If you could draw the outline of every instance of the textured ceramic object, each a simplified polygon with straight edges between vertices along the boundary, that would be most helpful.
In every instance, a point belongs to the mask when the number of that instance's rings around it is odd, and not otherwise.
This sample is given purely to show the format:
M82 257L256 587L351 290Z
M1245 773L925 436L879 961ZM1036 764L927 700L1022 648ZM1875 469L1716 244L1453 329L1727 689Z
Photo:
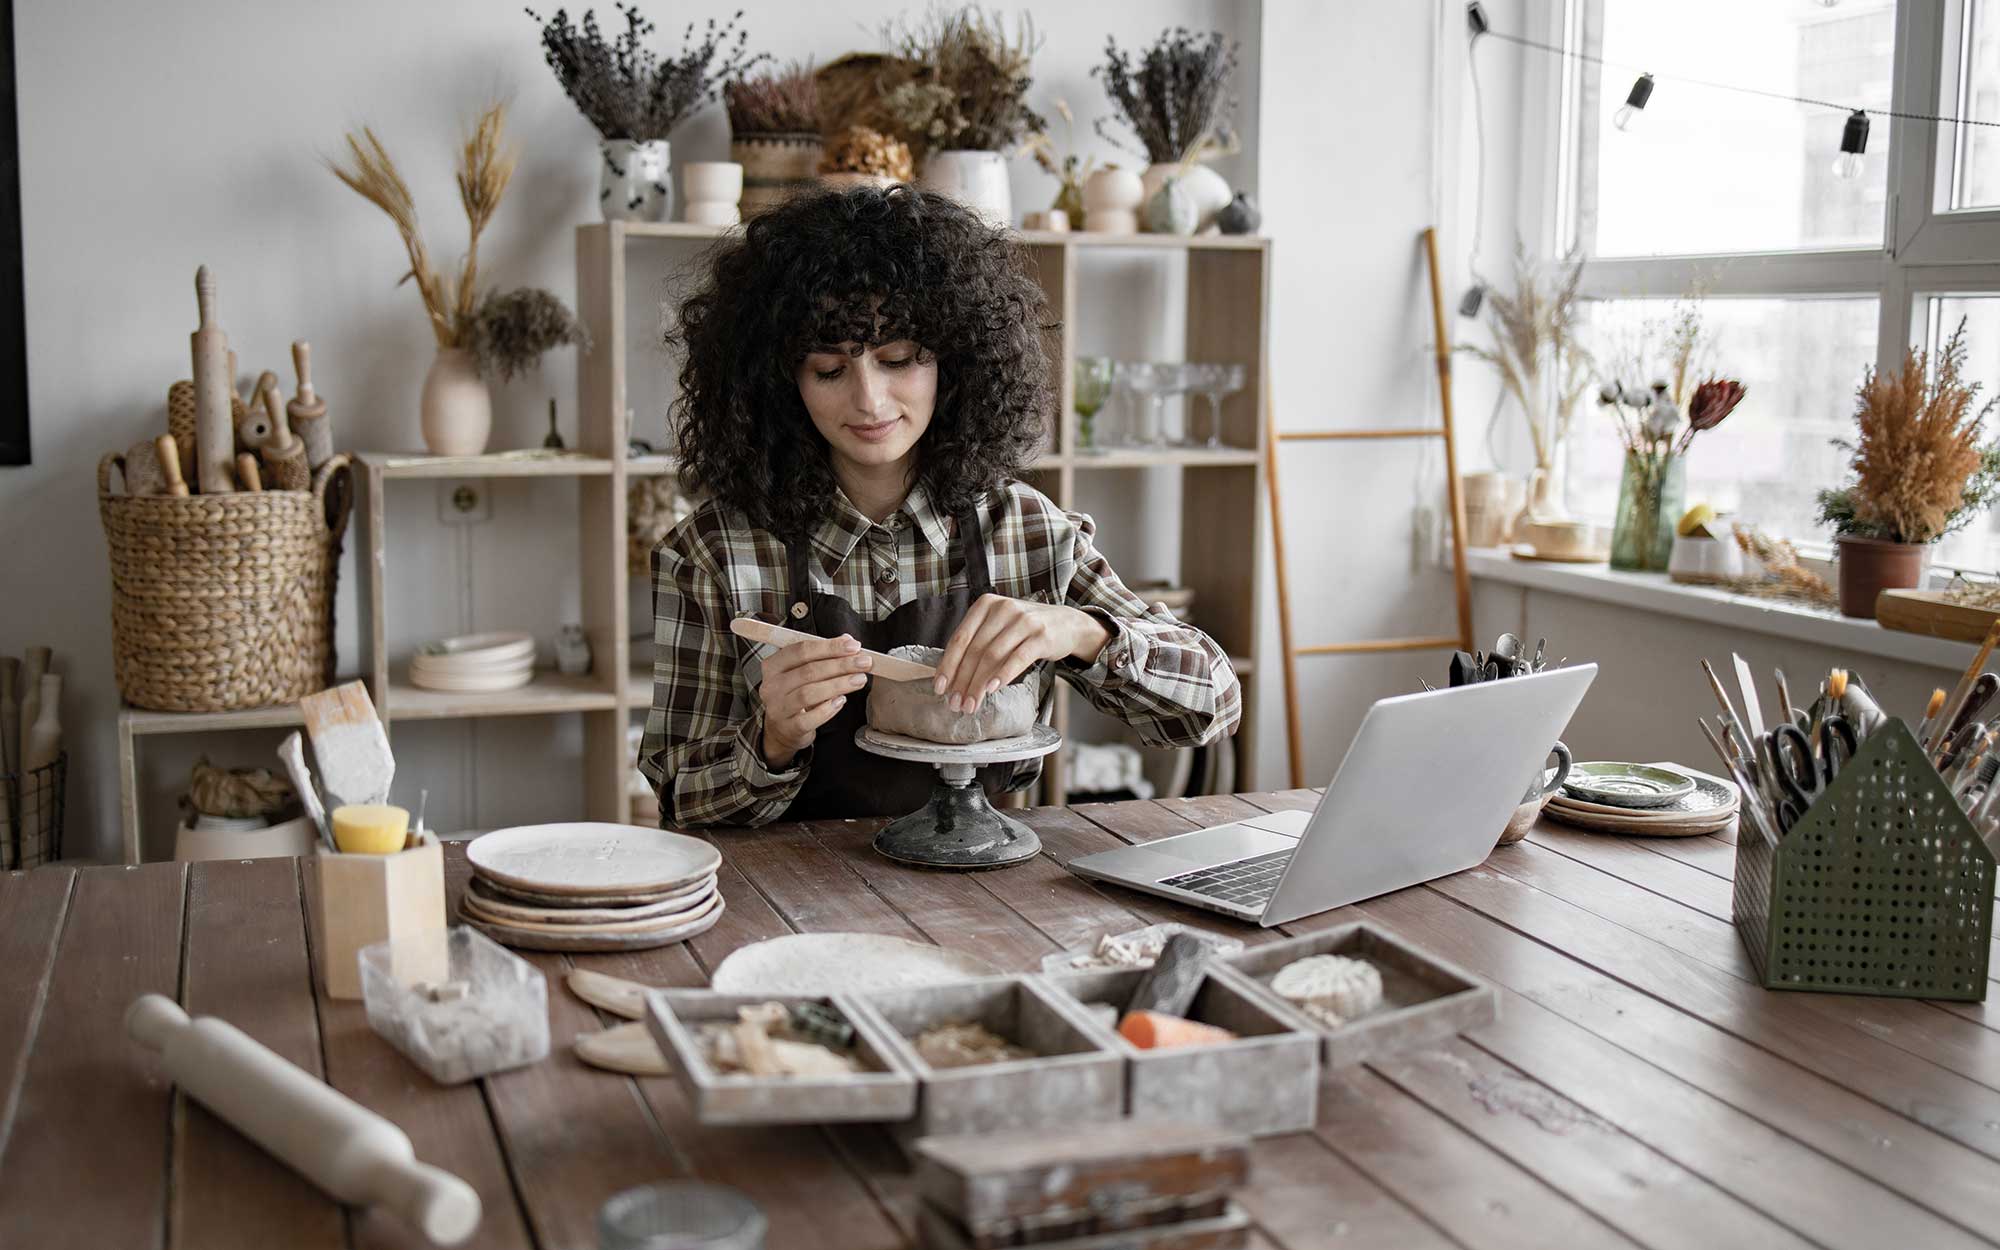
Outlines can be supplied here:
M998 152L974 150L949 150L932 153L925 162L919 185L954 199L976 212L992 227L1005 229L1012 221L1011 194L1005 158Z
M742 213L749 216L817 183L817 167L822 151L821 137L814 133L737 135L731 142L730 155L743 168L743 187L740 203Z
M1145 186L1137 172L1109 165L1092 173L1083 186L1083 201L1085 213L1083 230L1095 233L1128 234L1138 232L1138 210L1145 197Z
M1230 201L1216 216L1215 225L1225 235L1247 235L1255 233L1261 225L1261 212L1247 193L1237 192Z
M1022 736L1034 727L1038 705L1038 685L1027 679L1005 687L984 698L975 712L953 712L945 697L935 693L929 680L896 682L877 678L871 683L867 712L869 725L877 730L930 742L961 745ZM942 658L942 649L927 647L902 647L888 652L892 656L934 666Z
M1232 194L1226 181L1212 169L1201 163L1189 162L1184 169L1181 162L1160 162L1149 166L1142 176L1142 202L1149 202L1168 181L1178 179L1190 198L1196 219L1193 233L1207 229L1214 224L1217 216L1231 202Z
M642 142L622 139L600 141L600 206L605 221L665 222L671 218L673 197L669 177L670 144L664 139Z
M478 455L484 453L491 432L492 412L490 390L478 370L472 351L462 348L439 348L421 391L421 427L425 445L433 454L456 456Z
M1145 223L1147 232L1180 236L1191 236L1197 229L1198 220L1194 201L1180 179L1170 177L1146 200Z
M1694 779L1675 770L1656 766L1610 761L1576 764L1561 786L1565 793L1580 800L1621 808L1658 808L1672 804L1695 792L1697 785Z

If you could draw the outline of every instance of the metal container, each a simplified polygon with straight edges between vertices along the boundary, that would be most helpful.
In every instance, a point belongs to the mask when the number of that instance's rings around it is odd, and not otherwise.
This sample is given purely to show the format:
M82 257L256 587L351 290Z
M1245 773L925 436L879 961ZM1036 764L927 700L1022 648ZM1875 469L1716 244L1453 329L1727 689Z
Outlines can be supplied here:
M1208 976L1202 982L1186 1018L1232 1031L1238 1039L1211 1045L1143 1050L1091 1018L1087 1026L1101 1035L1099 1040L1125 1056L1127 1063L1126 1110L1133 1118L1168 1119L1220 1127L1255 1136L1308 1130L1315 1124L1320 1044L1317 1033L1278 1013L1234 979ZM1145 973L1142 969L1046 974L1050 986L1084 1003L1103 1003L1122 1008Z
M857 995L848 1000L857 1016L880 1024L891 1052L919 1078L918 1114L902 1131L914 1136L1060 1127L1121 1118L1124 1105L1125 1061L1049 987L1030 977L1008 976ZM917 1053L912 1041L932 1027L972 1021L1037 1054L1034 1058L949 1069L935 1069Z
M1219 960L1216 975L1233 978L1272 1014L1322 1038L1321 1063L1326 1070L1342 1069L1379 1056L1422 1046L1493 1022L1499 1014L1499 991L1451 965L1366 922L1357 922L1294 938L1252 947ZM1383 982L1383 1003L1376 1011L1329 1030L1269 989L1270 977L1295 960L1322 953L1361 958L1377 967Z
M700 1122L710 1124L873 1122L908 1120L917 1109L917 1081L913 1072L884 1035L881 1024L855 1008L843 996L735 995L703 990L666 990L651 991L646 997L647 1025ZM738 1008L774 1001L790 1006L809 1002L831 1007L854 1027L856 1056L868 1072L838 1077L790 1078L718 1073L708 1061L695 1034L696 1026L709 1021L735 1021Z

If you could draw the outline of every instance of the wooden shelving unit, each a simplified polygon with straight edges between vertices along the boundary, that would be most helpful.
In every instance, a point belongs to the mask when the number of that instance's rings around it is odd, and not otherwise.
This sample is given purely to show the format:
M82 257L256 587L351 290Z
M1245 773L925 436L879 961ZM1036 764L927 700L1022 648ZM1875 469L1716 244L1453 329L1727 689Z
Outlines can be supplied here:
M650 656L635 656L627 633L631 584L625 562L628 479L674 472L669 456L627 457L624 413L628 402L627 248L636 243L708 245L722 232L690 224L594 223L576 227L576 309L596 346L580 360L577 446L567 455L500 453L474 457L440 457L414 453L358 453L355 543L361 616L361 670L384 722L569 714L584 717L584 809L588 820L622 821L629 817L627 783L635 762L627 751L626 726L652 703ZM1196 591L1199 623L1232 657L1245 677L1257 663L1260 554L1257 522L1264 490L1264 431L1270 243L1262 237L1119 236L1025 232L1018 235L1064 328L1054 361L1063 413L1028 477L1064 507L1076 507L1079 474L1178 468L1182 475L1180 581ZM594 659L593 675L577 679L541 671L526 688L493 694L448 694L412 686L402 659L392 664L386 645L385 569L389 546L382 500L393 481L504 478L574 478L578 487L577 540L581 617ZM1118 249L1185 255L1187 358L1243 363L1247 386L1224 402L1223 451L1173 448L1076 453L1071 383L1079 318L1094 313L1079 300L1079 256ZM124 709L118 715L123 837L127 862L139 862L135 740L148 735L294 727L302 722L295 705L213 714L173 714ZM1237 738L1239 789L1254 789L1255 699L1245 683L1243 724ZM1041 800L1061 804L1067 796L1060 754L1045 769ZM1056 724L1067 733L1072 696L1065 686L1057 696Z

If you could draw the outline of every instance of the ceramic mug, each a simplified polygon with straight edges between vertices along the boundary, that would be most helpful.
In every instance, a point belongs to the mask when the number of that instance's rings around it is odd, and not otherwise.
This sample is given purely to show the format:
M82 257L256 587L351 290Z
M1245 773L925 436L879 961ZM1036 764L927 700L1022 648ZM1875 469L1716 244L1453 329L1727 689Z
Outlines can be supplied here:
M1497 845L1506 845L1523 839L1535 823L1547 802L1560 790L1570 771L1573 762L1571 752L1564 743L1558 741L1549 754L1554 760L1552 778L1549 774L1551 766L1546 763L1528 789L1522 801L1514 811L1499 838Z

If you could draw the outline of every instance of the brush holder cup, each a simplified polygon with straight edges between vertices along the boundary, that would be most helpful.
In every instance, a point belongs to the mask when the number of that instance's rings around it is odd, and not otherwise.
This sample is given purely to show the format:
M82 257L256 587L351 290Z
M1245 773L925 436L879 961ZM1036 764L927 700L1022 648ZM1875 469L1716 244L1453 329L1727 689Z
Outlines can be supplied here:
M1995 861L1905 723L1892 718L1865 742L1806 813L1773 845L1746 819L1739 830L1734 873L1733 918L1765 988L1971 1001L1985 999L1994 899Z
M363 948L386 942L398 942L447 929L441 845L433 833L410 834L402 851L386 855L338 853L322 849L314 859L318 879L314 950L319 955L321 983L330 998L359 1000L364 997L359 955Z

